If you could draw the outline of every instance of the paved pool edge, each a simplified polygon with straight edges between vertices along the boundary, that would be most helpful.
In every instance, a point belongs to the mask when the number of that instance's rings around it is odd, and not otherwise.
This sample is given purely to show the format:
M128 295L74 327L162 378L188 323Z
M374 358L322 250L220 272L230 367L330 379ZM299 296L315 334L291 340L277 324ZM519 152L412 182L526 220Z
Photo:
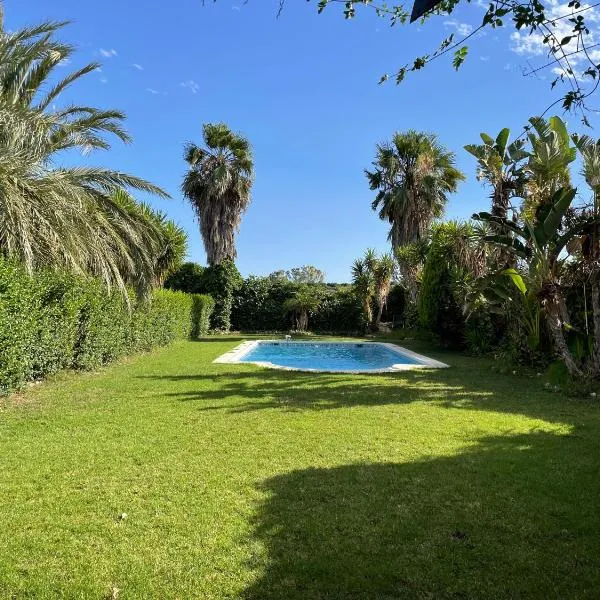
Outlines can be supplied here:
M397 353L418 361L418 364L395 364L389 367L381 369L342 370L289 367L263 361L242 361L242 358L261 342L271 342L275 340L253 340L243 342L231 350L215 359L212 363L225 364L251 364L273 369L293 371L321 373L360 374L398 372L417 369L436 368L449 368L447 364L417 353L398 345L386 342L341 342L293 341L294 344L313 344L317 343L340 344L355 344L359 343L372 344L383 346Z

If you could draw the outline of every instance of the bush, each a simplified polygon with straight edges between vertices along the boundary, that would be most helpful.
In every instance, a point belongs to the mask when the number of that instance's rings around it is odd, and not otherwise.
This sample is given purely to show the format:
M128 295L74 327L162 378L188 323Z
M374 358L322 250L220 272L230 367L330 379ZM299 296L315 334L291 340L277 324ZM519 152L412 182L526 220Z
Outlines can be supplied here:
M202 291L211 295L215 302L212 318L212 325L213 329L225 332L229 331L231 327L231 316L234 296L235 292L241 288L243 280L233 261L228 259L217 265L211 266L205 269L203 274Z
M464 319L461 309L456 300L454 290L454 282L456 278L449 260L449 254L443 246L434 243L430 250L423 270L421 288L418 300L418 311L421 324L424 328L437 335L442 345L450 347L461 347L464 343Z
M197 339L207 334L210 328L210 320L214 309L215 303L214 299L209 295L194 294L192 297L192 314L191 339Z
M235 329L250 332L286 331L291 327L290 319L284 309L285 302L296 295L300 285L281 278L252 276L245 279L241 287L234 296L232 315L232 325ZM319 289L321 300L318 310L308 312L310 330L326 333L364 333L365 324L360 300L350 285L324 284L311 284Z
M174 291L180 291L192 294L203 293L203 279L205 268L198 264L191 262L185 263L165 280L164 287Z
M244 280L242 285L236 293L234 297L232 312L232 325L235 329L249 332L268 331L282 331L289 328L289 320L284 313L283 306L287 298L292 296L297 286L285 279L278 279L270 277L261 277L251 276Z
M5 393L18 388L28 381L41 378L64 368L95 369L123 355L167 344L177 338L197 337L206 333L213 304L212 298L167 290L156 290L147 300L138 301L132 296L127 303L122 295L116 292L110 293L99 281L54 271L41 271L30 277L20 265L0 260L0 392Z

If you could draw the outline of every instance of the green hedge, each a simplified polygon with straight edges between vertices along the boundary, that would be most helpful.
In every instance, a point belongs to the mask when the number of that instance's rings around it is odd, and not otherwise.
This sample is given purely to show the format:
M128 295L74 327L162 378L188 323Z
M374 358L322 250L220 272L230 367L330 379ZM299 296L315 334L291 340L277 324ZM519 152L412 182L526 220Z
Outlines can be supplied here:
M138 301L132 296L128 304L119 292L111 293L98 281L55 271L45 271L29 276L20 265L0 260L0 394L19 388L28 381L35 380L65 368L86 369L97 368L121 356L167 344L175 339L189 337L196 338L208 332L208 324L214 303L210 297L163 290L156 290L147 301Z
M293 297L300 285L289 281L275 278L250 276L234 294L231 322L234 329L248 332L287 331L292 327L290 319L286 314L283 307L286 300ZM310 284L319 287L322 292L322 300L318 310L309 314L309 328L313 331L325 333L363 333L365 326L361 303L354 293L351 285Z

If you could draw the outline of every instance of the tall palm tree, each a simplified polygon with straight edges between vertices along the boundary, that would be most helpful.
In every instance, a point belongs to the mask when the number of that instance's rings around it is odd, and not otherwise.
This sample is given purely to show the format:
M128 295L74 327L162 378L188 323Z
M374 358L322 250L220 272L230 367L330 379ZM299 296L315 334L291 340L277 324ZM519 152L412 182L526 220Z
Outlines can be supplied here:
M125 290L126 285L134 285L140 293L146 292L152 281L154 238L145 221L131 214L114 200L114 191L124 188L132 188L166 197L166 193L156 186L131 175L98 167L57 167L65 151L79 150L84 153L111 147L105 135L110 134L125 142L130 140L122 125L124 114L113 110L102 110L87 106L61 106L59 97L70 85L97 68L96 64L88 65L51 84L58 67L73 54L73 47L56 40L55 35L65 24L49 22L12 32L5 31L0 10L0 255L20 260L29 271L43 266L64 267L78 273L88 273L100 277L110 286L115 285Z
M465 177L455 166L455 155L439 144L435 135L410 130L406 132L394 134L391 143L377 144L377 152L372 171L364 170L372 190L378 193L372 204L373 210L379 210L379 217L391 224L389 236L393 252L399 246L411 243L424 237L434 219L442 215L449 194L456 191L459 182Z
M220 264L224 259L236 259L235 234L239 227L242 215L249 206L253 172L252 154L248 140L232 131L223 123L203 125L204 149L190 142L185 148L185 159L190 166L182 185L183 193L192 205L197 215L209 266Z

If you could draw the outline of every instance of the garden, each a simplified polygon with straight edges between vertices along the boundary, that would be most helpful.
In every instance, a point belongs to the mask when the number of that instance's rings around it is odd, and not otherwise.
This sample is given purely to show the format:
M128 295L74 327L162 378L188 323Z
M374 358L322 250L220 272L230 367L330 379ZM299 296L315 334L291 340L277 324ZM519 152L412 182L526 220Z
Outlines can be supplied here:
M274 255L269 275L242 274L238 268L237 236L259 174L250 139L222 122L204 122L201 142L183 142L181 194L196 216L207 264L193 260L188 230L157 205L170 194L143 178L88 161L88 153L108 151L112 141L131 142L122 111L60 101L65 91L102 68L95 62L64 74L77 50L65 41L66 23L49 21L14 30L0 28L0 565L0 598L390 599L395 598L595 598L600 585L600 207L600 142L587 127L587 97L579 87L562 108L583 113L581 129L564 116L531 116L521 132L503 128L459 149L446 147L437 134L406 128L373 145L372 160L363 170L373 218L386 224L388 252L357 243L346 281L329 281L320 267L309 264L283 269ZM218 360L252 341L382 347L429 360L412 368L358 373L266 367ZM447 219L448 203L468 177L476 177L484 190L471 219ZM518 30L525 11L532 32L543 25L538 4L511 7ZM510 11L492 3L483 24L494 27ZM553 52L586 35L581 21L573 19L574 34ZM455 50L456 69L467 55L451 38L441 48ZM459 152L475 160L474 174L458 168ZM409 15L379 7L384 17L404 22ZM354 17L355 6L369 2L346 2L346 18ZM405 67L402 76L427 66L429 55L421 66ZM83 155L74 166L67 157Z

